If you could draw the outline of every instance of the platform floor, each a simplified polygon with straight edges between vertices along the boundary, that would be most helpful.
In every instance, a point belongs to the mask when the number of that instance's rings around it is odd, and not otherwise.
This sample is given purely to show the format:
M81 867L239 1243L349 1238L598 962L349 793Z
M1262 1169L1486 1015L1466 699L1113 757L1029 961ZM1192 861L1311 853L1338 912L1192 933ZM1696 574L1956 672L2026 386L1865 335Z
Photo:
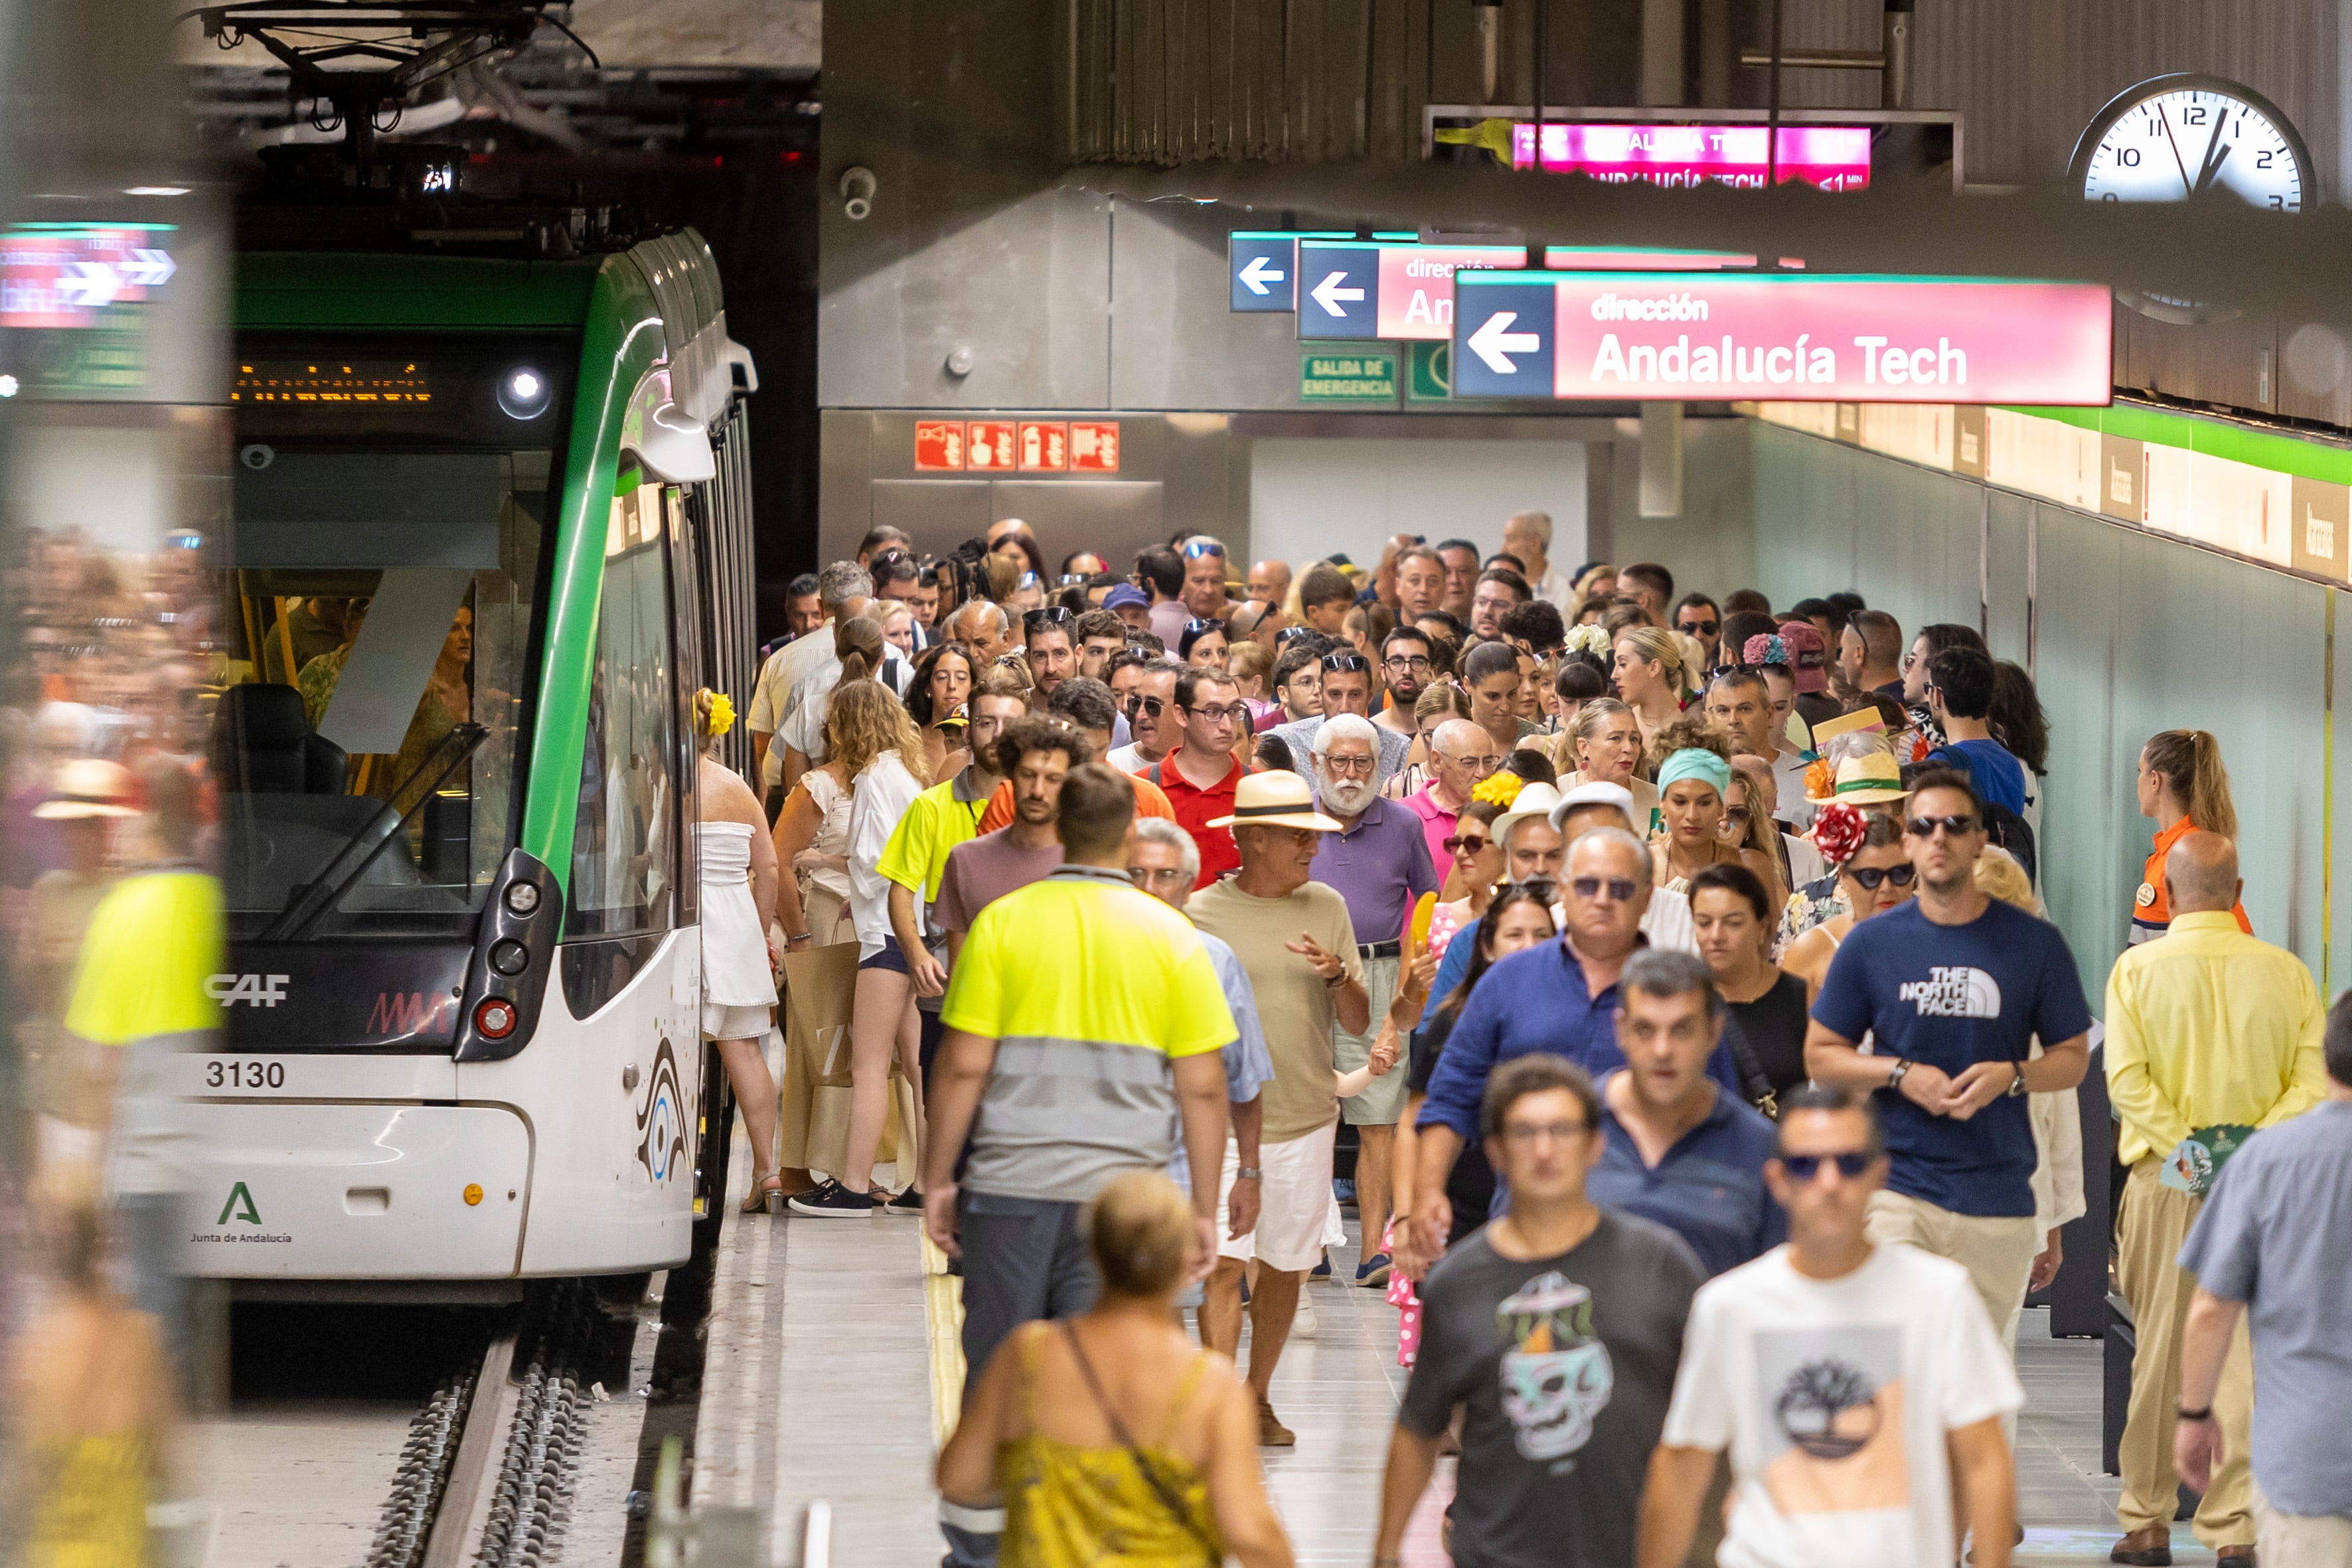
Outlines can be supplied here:
M953 1408L962 1373L953 1334L954 1281L926 1272L926 1249L914 1219L889 1215L853 1221L733 1216L730 1210L716 1282L692 1491L696 1503L757 1508L769 1521L762 1561L780 1568L800 1564L803 1519L816 1500L831 1505L832 1563L846 1568L937 1562L940 1552L929 1476L940 1424ZM1303 1565L1360 1565L1369 1561L1381 1468L1404 1371L1395 1365L1395 1313L1376 1291L1318 1283L1306 1293L1317 1321L1312 1338L1293 1336L1274 1384L1274 1405L1299 1444L1265 1456L1268 1484ZM2027 1538L2017 1561L2032 1568L2087 1568L2107 1561L2118 1482L2098 1473L2101 1355L2096 1341L2051 1341L2044 1311L2024 1314L2018 1359L2029 1402L2019 1430L2020 1510ZM1444 1568L1435 1527L1452 1476L1448 1460L1416 1519L1404 1558L1410 1568ZM2187 1568L2213 1561L2183 1524L2175 1527L2175 1561ZM1332 1252L1335 1277L1353 1274L1353 1246Z

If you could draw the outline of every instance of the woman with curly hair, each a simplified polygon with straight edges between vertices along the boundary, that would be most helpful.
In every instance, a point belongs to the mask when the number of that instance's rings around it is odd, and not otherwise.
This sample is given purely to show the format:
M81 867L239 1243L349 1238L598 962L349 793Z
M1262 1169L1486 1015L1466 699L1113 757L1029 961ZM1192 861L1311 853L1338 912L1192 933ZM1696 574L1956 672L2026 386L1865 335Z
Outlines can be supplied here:
M1855 923L1896 906L1915 894L1915 870L1905 851L1902 824L1894 817L1874 814L1866 816L1859 808L1840 803L1825 806L1815 822L1814 843L1836 868L1839 892L1846 910L1811 927L1787 946L1780 966L1807 982L1809 1003L1818 993L1839 945Z
M890 884L876 866L904 813L929 781L920 733L904 704L880 683L861 679L837 688L824 722L827 760L838 762L852 782L848 847L851 916L860 947L851 1030L853 1096L846 1154L834 1178L789 1200L793 1213L824 1217L860 1216L876 1212L871 1173L886 1117L894 1058L911 1080L919 1082L919 1041L913 978L889 922L887 900ZM920 1202L902 1194L903 1205L911 1213Z
M1741 863L1768 883L1777 879L1777 865L1770 855L1725 843L1720 831L1732 780L1728 742L1721 730L1696 718L1680 718L1662 729L1650 747L1665 832L1651 840L1654 885L1685 892L1691 877L1711 864Z

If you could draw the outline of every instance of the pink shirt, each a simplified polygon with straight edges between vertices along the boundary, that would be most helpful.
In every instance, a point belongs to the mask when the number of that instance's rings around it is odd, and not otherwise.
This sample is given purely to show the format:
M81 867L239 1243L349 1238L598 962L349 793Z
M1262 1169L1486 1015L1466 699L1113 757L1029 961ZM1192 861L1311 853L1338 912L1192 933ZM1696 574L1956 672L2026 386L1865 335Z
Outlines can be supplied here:
M1459 811L1445 808L1433 798L1434 782L1405 797L1401 804L1421 820L1433 866L1450 868L1452 857L1442 842L1455 832ZM1445 872L1441 869L1441 883Z

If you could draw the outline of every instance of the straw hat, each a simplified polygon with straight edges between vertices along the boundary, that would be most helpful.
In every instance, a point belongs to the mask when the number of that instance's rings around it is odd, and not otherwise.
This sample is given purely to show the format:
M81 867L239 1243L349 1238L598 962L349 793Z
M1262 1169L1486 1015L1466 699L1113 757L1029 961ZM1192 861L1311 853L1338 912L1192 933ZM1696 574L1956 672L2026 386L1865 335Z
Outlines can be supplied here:
M129 771L116 763L97 759L84 758L65 762L52 775L52 797L37 807L33 814L38 819L55 820L134 816L138 812L130 803L134 794L134 782Z
M1872 753L1848 758L1838 765L1833 787L1828 795L1808 795L1807 798L1811 804L1823 805L1837 802L1861 805L1900 800L1907 795L1901 780L1899 765L1890 753Z
M1511 808L1495 820L1490 830L1496 842L1503 842L1520 821L1531 818L1550 819L1555 809L1561 802L1556 786L1539 782L1528 783L1514 799Z
M1289 769L1273 769L1243 776L1236 788L1234 814L1210 821L1208 827L1269 826L1304 828L1328 832L1343 831L1343 824L1318 811L1309 786L1304 778Z

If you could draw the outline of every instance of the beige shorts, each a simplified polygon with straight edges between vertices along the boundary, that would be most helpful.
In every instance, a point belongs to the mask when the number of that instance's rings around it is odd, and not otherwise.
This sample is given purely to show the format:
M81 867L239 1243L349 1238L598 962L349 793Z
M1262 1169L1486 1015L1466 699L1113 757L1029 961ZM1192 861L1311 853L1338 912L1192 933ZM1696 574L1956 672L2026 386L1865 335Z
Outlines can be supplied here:
M1221 1239L1220 1257L1246 1260L1255 1258L1269 1268L1288 1271L1308 1270L1322 1259L1328 1221L1334 1205L1332 1188L1333 1154L1337 1120L1315 1132L1287 1142L1261 1143L1261 1207L1255 1230L1237 1239ZM1219 1236L1223 1238L1229 1227L1229 1202L1239 1167L1237 1146L1227 1141L1219 1205Z

